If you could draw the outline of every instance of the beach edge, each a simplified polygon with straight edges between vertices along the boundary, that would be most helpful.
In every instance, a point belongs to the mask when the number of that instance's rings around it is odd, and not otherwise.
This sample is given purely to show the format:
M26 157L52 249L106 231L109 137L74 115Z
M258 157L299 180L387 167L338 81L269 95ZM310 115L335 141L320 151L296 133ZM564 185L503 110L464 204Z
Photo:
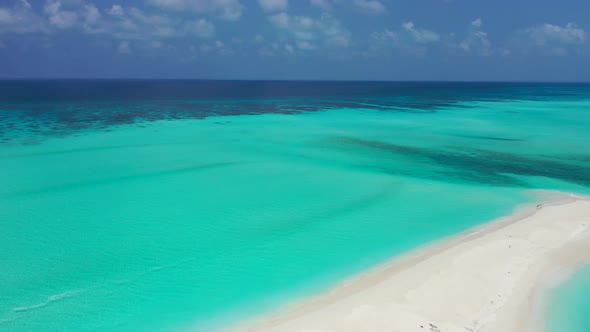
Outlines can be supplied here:
M533 203L519 205L508 215L470 228L458 234L436 240L402 254L376 266L345 279L323 292L291 301L277 310L243 320L221 331L403 331L519 331L542 331L544 323L543 316L548 290L562 282L581 265L590 262L590 241L583 241L590 238L590 197L555 191L538 191ZM462 252L466 249L477 251L498 241L505 247L522 247L515 257L504 257L514 265L525 257L531 256L527 264L511 277L510 289L508 297L497 299L503 304L489 306L489 294L479 294L475 303L473 298L469 298L471 309L456 303L450 306L442 301L420 309L420 300L415 299L417 292L422 295L436 293L435 300L448 291L439 284L440 280L425 281L411 276L446 271L456 269L452 278L442 278L442 283L461 284L472 288L464 291L476 293L491 283L489 279L480 285L473 283L473 275L466 275L464 270L467 265L454 266L448 263L458 259L478 259L477 255L465 258ZM490 247L480 259L484 259L490 255L505 255L505 249ZM475 279L489 272L498 273L490 267L490 271L481 270L476 273ZM504 279L496 277L491 284L507 283ZM513 232L520 234L514 238L507 234ZM533 253L540 248L546 248L543 252ZM551 239L556 233L560 239ZM387 315L396 318L385 319Z

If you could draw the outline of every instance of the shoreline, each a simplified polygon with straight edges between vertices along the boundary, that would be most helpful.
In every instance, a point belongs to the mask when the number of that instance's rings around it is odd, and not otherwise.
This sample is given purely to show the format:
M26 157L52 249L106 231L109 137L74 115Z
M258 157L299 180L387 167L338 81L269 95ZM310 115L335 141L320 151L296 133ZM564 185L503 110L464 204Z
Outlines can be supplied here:
M276 311L251 318L224 329L224 331L397 331L431 331L435 332L464 331L479 332L492 331L519 332L544 330L542 317L547 290L562 281L579 266L590 261L590 198L567 193L542 191L535 203L517 206L510 215L473 227L459 234L440 239L402 254L377 266L346 279L321 293L290 302Z

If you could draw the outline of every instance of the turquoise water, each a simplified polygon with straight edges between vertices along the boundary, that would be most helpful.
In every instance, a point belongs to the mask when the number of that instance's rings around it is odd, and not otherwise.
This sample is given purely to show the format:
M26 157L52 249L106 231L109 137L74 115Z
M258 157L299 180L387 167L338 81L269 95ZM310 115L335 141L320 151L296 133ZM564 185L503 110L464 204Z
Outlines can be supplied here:
M43 124L35 124L25 112L17 118L6 115L0 147L0 222L0 261L5 268L0 276L0 330L23 331L135 331L208 330L269 309L293 298L325 289L339 280L417 246L511 212L516 205L532 200L529 189L552 189L590 193L590 123L590 99L576 98L526 98L502 100L458 100L432 108L402 104L383 109L374 100L347 106L320 102L296 112L248 112L237 114L151 118L139 111L140 119L130 120L107 106L91 120L81 120L76 108L43 116ZM565 296L563 308L579 305ZM25 106L12 104L4 108L21 111ZM580 298L590 299L590 290L585 289Z
M552 292L548 308L547 331L552 332L566 331L571 332L585 332L589 330L590 324L590 315L588 314L590 306L590 265L588 265L578 271L565 282Z

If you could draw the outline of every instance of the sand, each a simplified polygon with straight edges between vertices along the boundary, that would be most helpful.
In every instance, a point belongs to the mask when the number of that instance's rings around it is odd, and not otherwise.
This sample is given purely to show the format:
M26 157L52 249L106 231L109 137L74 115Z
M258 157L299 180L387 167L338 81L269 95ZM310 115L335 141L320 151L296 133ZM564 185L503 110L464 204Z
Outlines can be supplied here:
M406 332L438 331L443 332L466 331L521 332L542 330L542 312L544 295L548 288L557 283L579 265L590 261L590 199L572 195L560 195L543 202L520 208L511 216L482 225L459 235L430 244L345 281L325 293L290 304L276 312L241 323L228 329L232 331L338 331L401 331Z

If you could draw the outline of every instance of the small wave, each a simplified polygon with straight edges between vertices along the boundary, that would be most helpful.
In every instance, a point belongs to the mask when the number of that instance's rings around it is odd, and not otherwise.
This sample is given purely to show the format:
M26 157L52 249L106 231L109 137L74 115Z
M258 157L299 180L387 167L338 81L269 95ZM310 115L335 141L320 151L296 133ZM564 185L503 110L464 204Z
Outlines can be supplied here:
M47 300L40 303L28 306L19 307L13 308L14 313L15 312L23 312L32 310L47 306L48 305L53 303L64 299L73 297L78 294L85 292L85 290L76 290L74 291L69 291L62 293L53 295L48 297Z

